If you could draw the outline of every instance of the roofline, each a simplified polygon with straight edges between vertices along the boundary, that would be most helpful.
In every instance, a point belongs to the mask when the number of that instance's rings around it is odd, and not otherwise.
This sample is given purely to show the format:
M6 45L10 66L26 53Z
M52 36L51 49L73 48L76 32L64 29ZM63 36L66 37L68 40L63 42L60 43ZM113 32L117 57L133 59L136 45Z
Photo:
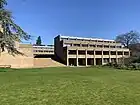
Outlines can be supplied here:
M32 46L35 47L46 48L53 48L54 46L53 47L49 46Z
M60 38L64 38L77 39L81 39L90 40L94 40L105 41L109 41L114 42L115 40L102 39L98 38L92 38L80 37L68 36L64 36L60 34L59 33Z

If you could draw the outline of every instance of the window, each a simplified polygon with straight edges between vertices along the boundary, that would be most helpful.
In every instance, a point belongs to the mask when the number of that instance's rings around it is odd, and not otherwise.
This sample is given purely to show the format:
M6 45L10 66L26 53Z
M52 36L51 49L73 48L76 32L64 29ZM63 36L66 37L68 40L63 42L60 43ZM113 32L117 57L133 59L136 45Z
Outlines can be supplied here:
M95 51L95 54L98 55L102 55L102 51Z
M104 45L104 48L109 48L109 45Z
M86 54L85 50L79 50L78 53L80 55L85 55Z
M124 52L124 55L129 55L129 52Z
M111 55L116 55L116 51L111 51Z
M90 55L94 55L94 51L87 51L87 54Z
M75 55L76 54L76 50L69 50L68 53L70 54L74 54Z
M117 48L122 48L122 46L117 46Z
M109 41L104 41L104 43L109 43Z
M91 47L95 47L95 45L88 45Z
M115 46L110 46L110 48L115 48Z
M123 52L118 52L118 55L123 55Z
M72 45L75 46L80 47L80 44L76 44Z
M109 51L103 51L103 55L109 55Z
M82 47L88 47L88 44L82 44Z
M103 41L99 41L101 40L97 41L103 43Z
M102 48L103 45L97 45L98 48Z
M104 63L109 63L109 59L108 58L104 58Z

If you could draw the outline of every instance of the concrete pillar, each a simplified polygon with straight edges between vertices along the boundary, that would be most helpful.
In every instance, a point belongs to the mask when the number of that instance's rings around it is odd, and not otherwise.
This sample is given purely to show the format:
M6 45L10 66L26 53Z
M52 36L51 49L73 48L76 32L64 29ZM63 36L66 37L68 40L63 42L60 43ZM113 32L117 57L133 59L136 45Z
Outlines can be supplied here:
M111 63L111 51L109 49L109 63Z
M82 47L82 44L80 42L80 47Z
M87 50L85 50L85 54L86 52L85 57L85 63L87 67Z
M116 50L116 61L118 64L118 55Z
M68 52L69 52L67 48L67 66L69 66L69 61Z
M90 47L89 43L88 46L89 47Z
M76 66L79 66L78 61L78 49L76 49Z
M122 55L124 58L124 52L123 50Z
M129 58L131 56L131 52L129 50Z
M103 49L102 51L102 66L104 62L103 53Z
M124 50L122 53L123 65L124 63Z

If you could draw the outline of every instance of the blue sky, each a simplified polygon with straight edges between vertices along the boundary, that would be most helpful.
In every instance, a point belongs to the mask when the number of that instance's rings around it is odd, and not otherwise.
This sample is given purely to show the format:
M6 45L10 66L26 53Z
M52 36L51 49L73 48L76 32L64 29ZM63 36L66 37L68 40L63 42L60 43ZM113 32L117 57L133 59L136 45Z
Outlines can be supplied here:
M71 36L92 37L104 38L109 39L114 39L116 35L132 30L136 30L140 32L140 0L8 0L8 4L7 8L13 12L13 16L16 23L21 26L24 30L33 36L34 36L33 40L30 42L34 43L36 39L37 36L41 36L44 44L53 44L53 39L57 34L61 34Z

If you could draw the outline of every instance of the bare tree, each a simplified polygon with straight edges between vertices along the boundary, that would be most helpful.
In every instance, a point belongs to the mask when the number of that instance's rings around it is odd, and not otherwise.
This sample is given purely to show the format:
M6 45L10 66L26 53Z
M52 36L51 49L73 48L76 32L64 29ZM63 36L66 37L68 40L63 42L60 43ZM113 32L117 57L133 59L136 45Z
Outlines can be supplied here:
M135 44L140 42L140 34L138 32L134 31L130 31L130 32L123 34L119 35L116 37L116 41L121 43L125 46L124 47L128 48L130 44Z

